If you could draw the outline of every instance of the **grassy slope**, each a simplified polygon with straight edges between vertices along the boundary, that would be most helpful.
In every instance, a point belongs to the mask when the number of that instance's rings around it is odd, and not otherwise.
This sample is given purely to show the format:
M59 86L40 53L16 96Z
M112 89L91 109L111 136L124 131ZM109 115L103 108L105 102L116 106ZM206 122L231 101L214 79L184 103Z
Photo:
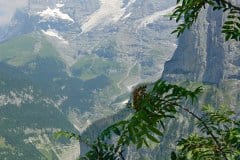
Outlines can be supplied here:
M45 58L48 57L53 57L57 56L57 52L53 46L48 42L44 38L41 34L35 33L29 33L31 34L27 34L19 36L0 44L0 61L3 61L15 66L21 66L37 57Z
M86 80L94 78L102 74L109 75L107 74L111 74L111 71L116 70L121 68L120 64L119 64L116 62L109 60L93 55L89 55L82 58L76 63L74 65L72 68L74 73L75 72L78 75L84 80Z

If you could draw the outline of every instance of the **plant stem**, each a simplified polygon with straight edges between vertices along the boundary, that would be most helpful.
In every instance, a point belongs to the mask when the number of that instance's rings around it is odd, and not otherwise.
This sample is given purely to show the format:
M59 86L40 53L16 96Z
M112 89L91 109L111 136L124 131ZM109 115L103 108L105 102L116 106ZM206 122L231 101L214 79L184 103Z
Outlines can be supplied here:
M240 12L240 7L233 5L230 1L222 0L221 1L222 3L229 6L228 8L232 9L230 8L232 8Z
M183 109L185 111L190 114L199 121L201 122L206 129L209 134L215 142L222 155L224 158L224 160L228 160L225 153L224 152L222 148L220 143L217 138L212 132L212 131L207 125L201 118L201 117L198 116L193 112L186 108L181 106L180 104L179 107L179 108Z

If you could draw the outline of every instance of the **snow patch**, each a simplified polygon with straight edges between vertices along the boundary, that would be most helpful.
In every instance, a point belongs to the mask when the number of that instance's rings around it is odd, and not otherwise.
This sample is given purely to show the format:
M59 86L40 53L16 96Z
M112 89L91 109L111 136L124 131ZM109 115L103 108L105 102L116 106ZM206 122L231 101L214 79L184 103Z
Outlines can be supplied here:
M121 19L122 16L124 16L126 8L122 8L123 4L123 0L100 0L101 6L100 4L100 8L91 15L88 18L84 23L81 28L83 33L89 32L90 30L94 28L100 24L104 24L106 25L111 23L116 22Z
M53 29L48 29L47 31L41 30L44 34L49 36L54 37L60 40L65 44L68 44L68 40L67 42L61 35L60 36L57 30Z
M40 12L37 12L37 14L45 20L48 20L52 18L55 19L60 19L69 21L74 22L74 20L67 14L63 13L60 11L60 7L64 4L59 5L61 4L58 4L58 6L59 8L56 8L52 9L48 7L47 9Z
M138 28L146 27L147 25L152 23L157 20L161 17L165 15L170 14L176 7L177 6L172 6L174 7L171 7L167 9L153 13L153 14L146 17L140 20L140 25L139 23Z
M57 8L61 8L65 5L61 3L57 3L56 6Z
M126 14L125 16L121 18L121 20L125 20L126 19L132 15L131 11L130 13Z
M137 1L135 0L130 0L126 6L125 8L127 8L131 5Z

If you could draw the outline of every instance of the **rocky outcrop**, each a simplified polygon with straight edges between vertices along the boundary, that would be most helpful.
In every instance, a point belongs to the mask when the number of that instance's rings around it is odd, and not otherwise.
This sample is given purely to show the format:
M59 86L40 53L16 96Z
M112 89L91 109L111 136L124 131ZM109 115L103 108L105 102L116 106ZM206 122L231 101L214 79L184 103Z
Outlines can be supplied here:
M4 41L19 35L25 34L30 32L34 30L34 26L33 26L31 17L23 10L18 9L14 15L14 16L11 21L9 25L7 26L3 26L0 30L0 43Z
M212 11L212 8L208 8L203 11L199 17L197 22L191 29L186 31L179 39L179 43L177 48L171 60L167 61L165 64L163 75L163 79L170 81L186 81L184 80L193 81L197 81L209 84L214 84L218 85L225 80L234 79L240 80L240 70L239 66L240 62L239 47L240 47L239 43L233 41L225 42L223 35L221 32L221 27L223 22L224 16L221 11Z
M183 35L179 39L177 48L172 58L168 61L165 64L162 78L170 82L178 83L191 88L196 88L196 86L202 85L204 89L204 93L199 98L199 103L189 106L193 112L198 113L200 107L204 104L209 103L216 107L217 107L221 104L226 104L230 107L234 107L236 112L240 112L237 106L239 106L239 94L240 66L240 56L239 52L240 47L239 42L231 41L225 42L224 37L221 32L221 27L223 22L224 16L221 11L212 11L212 7L202 11L196 23L190 30L185 31ZM131 160L146 157L150 159L169 159L170 154L176 145L177 140L182 137L192 133L194 130L194 118L186 114L183 114L173 121L169 122L163 138L160 145L151 150L137 151L133 148L128 148L127 160ZM86 132L90 131L90 128L95 128L93 127L103 123L96 122L92 127L88 128ZM108 119L104 119L104 121L108 121Z

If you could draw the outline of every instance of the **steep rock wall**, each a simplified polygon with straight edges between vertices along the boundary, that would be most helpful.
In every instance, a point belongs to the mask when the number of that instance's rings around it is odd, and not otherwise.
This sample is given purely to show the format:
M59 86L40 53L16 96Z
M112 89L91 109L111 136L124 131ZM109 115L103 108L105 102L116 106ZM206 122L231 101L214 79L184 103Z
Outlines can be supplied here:
M221 11L212 11L212 8L208 8L203 11L200 15L195 25L191 29L186 31L179 39L179 43L177 48L171 60L167 61L165 64L163 75L162 78L171 82L176 81L186 81L184 80L203 82L203 83L219 85L222 81L233 79L239 80L239 65L240 61L239 57L240 49L239 51L240 44L234 41L225 42L223 34L221 32L221 27L223 23L224 16Z

